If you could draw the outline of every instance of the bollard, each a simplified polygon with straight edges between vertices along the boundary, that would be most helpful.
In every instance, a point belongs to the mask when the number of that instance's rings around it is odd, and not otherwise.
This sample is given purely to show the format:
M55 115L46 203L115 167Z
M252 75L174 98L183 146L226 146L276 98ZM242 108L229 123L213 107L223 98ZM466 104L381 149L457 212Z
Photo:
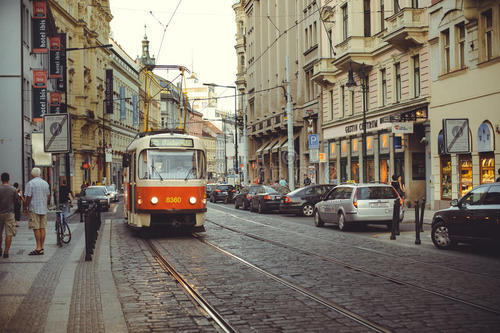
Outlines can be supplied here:
M420 243L421 245L420 234L420 228L419 209L419 201L417 200L415 200L415 236L416 236L415 240L415 244L419 245Z
M394 201L393 210L393 216L391 230L391 234L390 238L391 240L395 240L396 238L396 229L399 222L400 204L400 200L398 196Z
M425 208L426 200L424 197L422 200L422 202L420 214L420 232L424 232L423 225L423 221Z

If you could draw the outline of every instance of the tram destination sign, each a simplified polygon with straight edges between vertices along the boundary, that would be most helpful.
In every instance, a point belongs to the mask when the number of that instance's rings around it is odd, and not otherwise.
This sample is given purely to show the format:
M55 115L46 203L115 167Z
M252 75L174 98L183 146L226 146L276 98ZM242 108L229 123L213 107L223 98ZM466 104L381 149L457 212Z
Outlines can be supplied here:
M467 118L462 118L460 119L443 119L443 133L444 145L445 153L450 154L457 154L470 153L471 147L470 149L469 126L469 122Z
M150 147L183 147L190 148L194 147L194 144L193 139L187 138L180 138L170 137L168 138L151 138L150 143Z

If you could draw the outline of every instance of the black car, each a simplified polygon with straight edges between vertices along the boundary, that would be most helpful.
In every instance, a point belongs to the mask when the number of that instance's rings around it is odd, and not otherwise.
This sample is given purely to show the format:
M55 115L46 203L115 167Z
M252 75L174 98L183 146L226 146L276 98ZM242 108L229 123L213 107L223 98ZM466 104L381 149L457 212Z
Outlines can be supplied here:
M274 188L270 186L266 185L258 185L256 189L249 189L255 191L255 194L251 194L249 201L249 208L251 212L256 210L259 214L267 211L275 211L279 210L280 204L283 197L285 193L280 192Z
M279 208L281 213L286 213L299 214L310 217L313 216L314 209L314 205L321 200L322 195L326 193L334 187L334 185L326 185L319 184L317 185L312 185L297 189L289 193L283 198Z
M500 182L481 185L473 189L460 199L451 201L451 207L435 212L432 222L432 230L431 237L434 244L437 248L444 249L451 248L459 242L492 241L498 243L500 240Z
M233 185L224 184L220 184L211 191L210 197L210 201L213 202L222 201L226 203L230 200L231 200L235 191L235 189Z
M210 199L211 192L216 188L218 184L207 184L206 187L206 198L209 199Z
M97 202L100 206L100 211L108 211L110 207L110 200L107 192L105 186L88 186L79 198L78 201L78 210L81 211L89 207L92 202Z

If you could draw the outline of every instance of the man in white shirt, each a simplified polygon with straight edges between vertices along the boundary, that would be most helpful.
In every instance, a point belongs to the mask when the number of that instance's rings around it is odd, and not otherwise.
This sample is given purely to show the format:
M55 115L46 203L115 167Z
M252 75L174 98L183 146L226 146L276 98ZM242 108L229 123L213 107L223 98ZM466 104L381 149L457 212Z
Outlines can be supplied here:
M47 218L47 207L50 202L50 189L48 183L40 177L41 171L38 167L33 168L31 173L34 178L27 183L25 194L26 199L25 208L25 214L29 214L29 228L33 229L36 241L36 249L30 252L29 255L44 255L44 244L46 232Z

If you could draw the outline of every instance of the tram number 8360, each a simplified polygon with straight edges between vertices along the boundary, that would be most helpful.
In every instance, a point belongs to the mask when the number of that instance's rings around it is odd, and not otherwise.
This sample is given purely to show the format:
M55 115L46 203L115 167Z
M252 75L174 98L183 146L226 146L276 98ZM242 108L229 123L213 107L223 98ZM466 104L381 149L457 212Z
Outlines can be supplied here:
M181 197L166 197L165 202L168 203L181 203L182 199Z

